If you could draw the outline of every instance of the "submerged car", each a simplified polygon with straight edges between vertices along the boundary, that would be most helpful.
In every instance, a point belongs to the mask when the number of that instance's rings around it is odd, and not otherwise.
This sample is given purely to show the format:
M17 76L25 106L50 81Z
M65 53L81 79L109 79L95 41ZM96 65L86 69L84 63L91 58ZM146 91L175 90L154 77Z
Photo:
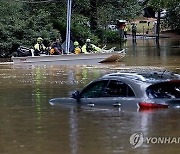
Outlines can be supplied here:
M128 108L169 108L171 107L176 108L180 108L180 75L170 72L166 71L162 71L154 72L149 71L147 72L121 72L108 74L98 79L93 81L80 91L76 91L73 93L71 98L55 98L50 100L49 103L52 105L81 105L90 107L113 108L115 107L123 109Z

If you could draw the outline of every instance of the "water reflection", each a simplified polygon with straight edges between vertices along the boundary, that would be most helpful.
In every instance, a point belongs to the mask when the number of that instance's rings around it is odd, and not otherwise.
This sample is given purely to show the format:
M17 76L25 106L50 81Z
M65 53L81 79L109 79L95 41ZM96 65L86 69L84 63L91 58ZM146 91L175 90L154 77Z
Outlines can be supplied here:
M78 133L79 135L78 124L78 119L77 112L72 108L71 107L69 114L69 118L70 132L69 134L70 140L71 154L78 154L78 150L79 138Z

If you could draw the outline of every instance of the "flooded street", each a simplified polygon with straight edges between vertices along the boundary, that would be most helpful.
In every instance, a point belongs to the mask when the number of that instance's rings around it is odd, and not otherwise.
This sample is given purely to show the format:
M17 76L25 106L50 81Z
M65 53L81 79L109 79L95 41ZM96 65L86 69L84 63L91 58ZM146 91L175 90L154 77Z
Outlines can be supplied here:
M93 108L83 108L75 106L69 107L57 107L51 106L48 102L51 98L58 97L69 97L74 90L79 90L91 81L105 74L119 71L130 70L168 70L180 73L180 44L179 40L174 40L164 39L160 40L160 49L155 48L155 39L144 40L138 40L133 44L130 39L125 46L127 55L121 62L116 63L106 64L75 66L62 66L57 64L41 65L24 65L0 64L0 124L0 154L113 154L126 153L141 154L150 153L157 154L162 153L167 154L171 153L178 154L180 150L180 138L177 142L162 144L153 142L149 143L145 142L139 148L132 148L129 140L132 134L138 132L142 132L145 137L180 137L180 109L168 109L149 111L122 111L117 109L113 110L101 110Z

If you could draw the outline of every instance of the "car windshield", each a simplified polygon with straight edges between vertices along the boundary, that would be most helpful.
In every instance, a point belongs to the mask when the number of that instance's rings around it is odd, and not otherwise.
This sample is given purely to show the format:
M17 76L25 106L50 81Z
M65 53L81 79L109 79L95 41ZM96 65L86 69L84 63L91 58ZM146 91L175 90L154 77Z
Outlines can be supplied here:
M148 96L148 97L153 98L168 98L172 99L176 98L180 98L180 80L176 80L178 81L173 81L163 82L155 84L152 85L148 87L146 91Z

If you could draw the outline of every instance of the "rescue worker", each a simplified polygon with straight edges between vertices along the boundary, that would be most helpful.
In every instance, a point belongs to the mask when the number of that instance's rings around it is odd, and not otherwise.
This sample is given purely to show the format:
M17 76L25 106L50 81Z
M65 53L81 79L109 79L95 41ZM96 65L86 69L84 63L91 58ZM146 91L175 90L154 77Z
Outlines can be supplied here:
M98 47L93 44L92 44L90 39L87 39L85 44L84 44L82 48L82 52L86 54L93 52L96 52L94 53L99 52L101 51L101 48Z
M75 54L79 54L82 53L81 48L79 44L79 42L75 41L74 44L74 52Z
M124 37L127 38L127 32L128 30L126 26L124 28Z
M132 38L135 39L136 39L136 34L137 28L135 24L133 22L132 27Z
M63 50L61 45L60 38L59 40L58 38L53 41L55 42L52 42L51 47L50 54L53 55L57 55L62 54Z
M47 50L43 43L43 39L40 37L38 37L37 40L37 42L34 46L34 51L35 49L34 54L36 56L40 56L40 54L45 53L46 53L46 49Z

